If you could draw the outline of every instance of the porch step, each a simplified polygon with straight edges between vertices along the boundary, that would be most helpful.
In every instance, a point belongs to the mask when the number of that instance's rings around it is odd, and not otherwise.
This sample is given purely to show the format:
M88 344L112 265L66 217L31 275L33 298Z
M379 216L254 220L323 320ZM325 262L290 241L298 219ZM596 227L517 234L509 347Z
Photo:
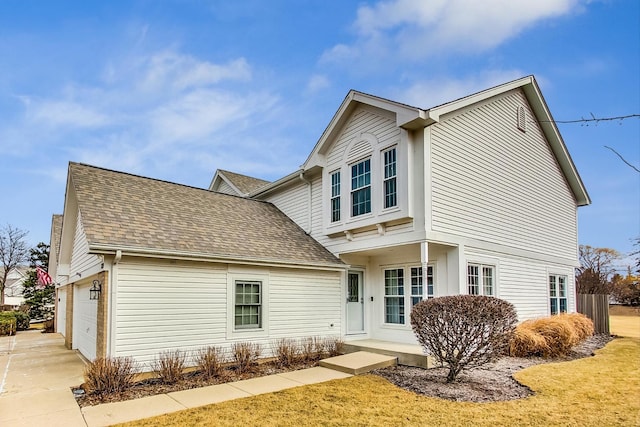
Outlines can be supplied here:
M359 351L325 359L320 361L319 366L355 375L365 373L375 369L396 365L397 361L396 357L363 351Z
M357 340L344 343L343 348L344 353L367 352L396 357L397 363L401 365L419 367L428 369L438 366L434 358L423 353L421 346L417 345L406 344L377 340L366 339L364 340Z

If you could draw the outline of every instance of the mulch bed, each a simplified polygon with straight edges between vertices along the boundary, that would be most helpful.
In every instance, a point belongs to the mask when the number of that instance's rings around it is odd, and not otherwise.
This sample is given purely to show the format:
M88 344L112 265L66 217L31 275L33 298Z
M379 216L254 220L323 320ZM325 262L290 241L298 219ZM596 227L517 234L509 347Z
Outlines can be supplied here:
M318 366L318 361L301 362L289 367L279 367L275 361L268 361L255 366L248 372L240 373L236 372L233 367L226 368L220 376L211 378L206 378L198 372L187 373L179 382L172 384L166 384L155 378L140 381L127 390L117 393L111 393L102 395L85 393L81 386L71 388L80 407L99 405L105 403L124 401L149 396L179 391L259 377Z
M537 357L529 358L503 357L493 363L461 372L455 382L446 383L448 368L423 369L414 367L400 366L378 369L371 373L381 376L399 387L422 395L456 401L483 402L503 401L524 398L534 394L530 388L517 382L513 377L513 373L530 366L546 363L567 361L592 356L595 350L603 347L613 338L608 335L594 335L572 349L571 353L565 357L546 359Z

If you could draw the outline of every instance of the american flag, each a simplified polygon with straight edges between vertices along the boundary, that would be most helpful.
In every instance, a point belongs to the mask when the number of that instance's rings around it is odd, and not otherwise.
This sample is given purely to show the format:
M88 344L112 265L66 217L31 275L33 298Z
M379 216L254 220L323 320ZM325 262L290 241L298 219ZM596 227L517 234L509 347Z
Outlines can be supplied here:
M48 285L52 284L54 282L53 281L50 275L40 267L36 267L37 282L38 286L37 287L38 289L42 289Z

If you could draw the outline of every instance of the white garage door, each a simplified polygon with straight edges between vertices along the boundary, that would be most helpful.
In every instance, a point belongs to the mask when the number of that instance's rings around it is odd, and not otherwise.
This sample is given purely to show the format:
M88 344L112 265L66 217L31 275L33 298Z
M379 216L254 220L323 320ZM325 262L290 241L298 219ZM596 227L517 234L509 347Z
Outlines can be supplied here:
M89 290L92 284L75 285L74 295L73 334L73 348L79 350L81 354L91 361L96 358L97 300L89 300Z
M65 331L66 323L66 300L67 288L58 288L58 301L56 315L57 322L56 327L56 332L60 333L61 335L66 336L66 329Z

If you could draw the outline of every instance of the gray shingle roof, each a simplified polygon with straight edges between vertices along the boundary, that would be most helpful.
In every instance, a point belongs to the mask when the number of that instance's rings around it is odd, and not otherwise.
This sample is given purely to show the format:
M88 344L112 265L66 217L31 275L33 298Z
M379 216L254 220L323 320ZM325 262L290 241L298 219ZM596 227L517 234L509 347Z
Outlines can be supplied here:
M269 203L213 192L206 190L71 162L69 166L69 178L76 195L84 229L90 248L107 247L126 249L154 250L169 254L188 254L207 257L296 264L345 266L340 260L307 234L296 224L273 205Z
M225 177L231 181L233 185L245 195L250 193L253 191L270 183L269 181L264 180L228 171L224 170L219 170L219 173L223 174Z
M63 215L59 214L54 214L52 217L52 232L50 246L50 251L55 251L56 255L59 255L60 244L61 240L62 227Z

